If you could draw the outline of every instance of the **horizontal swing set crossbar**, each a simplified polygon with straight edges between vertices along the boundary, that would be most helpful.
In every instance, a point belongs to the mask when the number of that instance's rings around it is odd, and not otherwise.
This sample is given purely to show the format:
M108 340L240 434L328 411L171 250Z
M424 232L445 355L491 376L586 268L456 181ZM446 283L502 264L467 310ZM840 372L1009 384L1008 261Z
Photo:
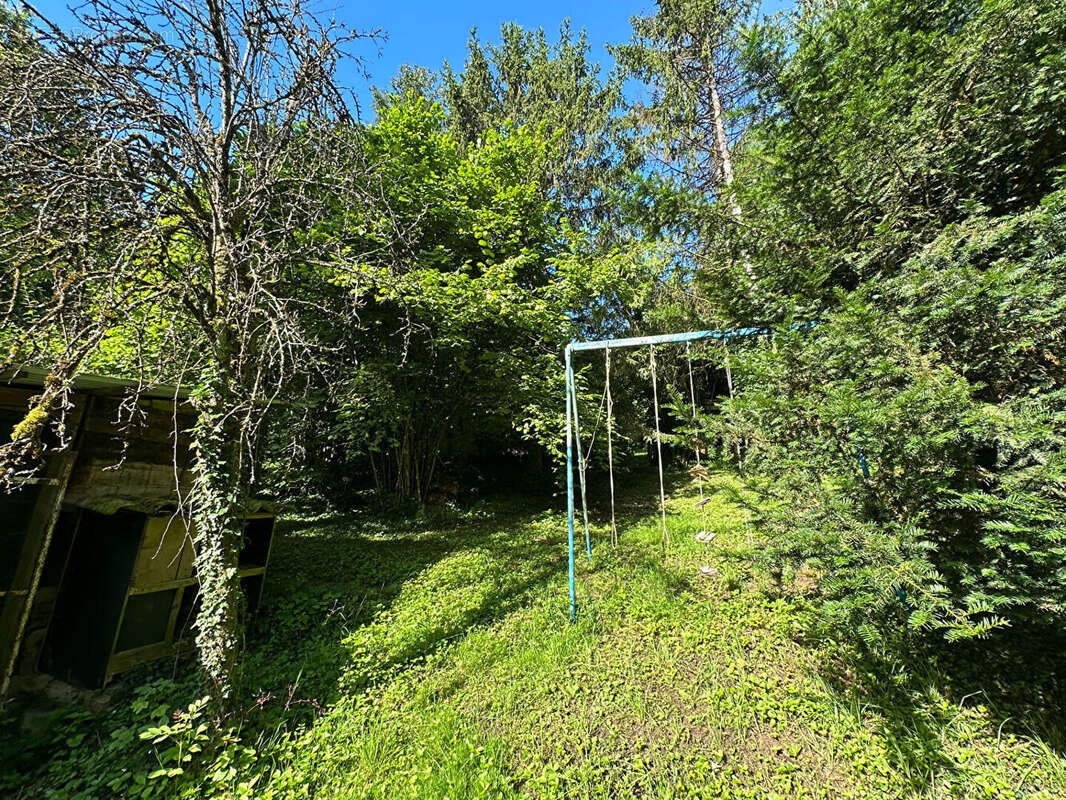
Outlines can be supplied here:
M717 339L724 339L771 333L769 328L748 327L722 330L708 330L617 339L596 340L581 342L572 342L565 347L569 352L582 351L612 349L660 344L681 343L710 338Z
M617 339L611 339L569 343L565 349L566 420L568 530L570 620L576 619L576 602L574 524L573 435L572 426L576 426L577 400L571 353L582 351L608 350L662 344L678 344L704 339L726 340L731 338L770 334L772 329L763 327L748 327L720 330L708 330ZM591 544L589 532L586 526L586 547L588 558L591 564Z

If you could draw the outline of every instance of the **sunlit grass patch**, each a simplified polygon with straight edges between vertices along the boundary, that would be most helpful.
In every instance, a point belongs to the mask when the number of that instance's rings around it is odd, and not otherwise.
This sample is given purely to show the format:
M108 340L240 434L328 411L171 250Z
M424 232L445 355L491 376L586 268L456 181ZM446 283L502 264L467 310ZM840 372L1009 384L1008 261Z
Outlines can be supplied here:
M153 758L135 734L143 724L123 712L102 719L78 718L48 746L53 759L24 797L94 797L112 781L120 790L104 796L400 799L405 798L487 798L1054 797L1066 796L1066 763L1053 730L1032 728L978 695L959 696L934 664L912 664L887 677L862 675L846 658L849 642L805 644L804 595L759 573L739 556L760 543L740 503L744 485L733 474L714 473L704 489L711 502L697 509L697 488L687 483L668 497L669 542L664 547L655 486L636 483L621 492L618 549L611 549L606 505L593 499L593 563L578 551L578 619L568 621L565 515L517 502L411 518L368 515L290 523L278 543L265 606L253 630L243 678L251 709L242 726L242 754L222 783L143 781ZM99 738L111 742L88 774L74 773ZM191 682L168 685L163 717L193 689ZM710 544L695 541L701 529L715 533Z

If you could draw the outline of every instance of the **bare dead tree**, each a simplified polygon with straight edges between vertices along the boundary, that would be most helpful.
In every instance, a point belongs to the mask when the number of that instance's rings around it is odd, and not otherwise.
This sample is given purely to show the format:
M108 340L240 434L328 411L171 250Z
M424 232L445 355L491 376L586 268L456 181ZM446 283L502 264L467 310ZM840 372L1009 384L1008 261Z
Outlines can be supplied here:
M195 525L196 570L201 583L202 609L196 624L201 666L221 712L232 696L241 644L237 567L242 507L255 480L255 455L265 409L301 383L323 348L313 320L329 314L354 314L352 290L327 299L309 288L344 270L353 271L343 228L368 201L368 166L361 163L354 100L334 79L339 62L346 58L361 72L363 62L348 51L359 40L377 41L380 32L353 31L315 14L305 0L92 0L76 11L78 35L65 33L27 5L29 21L0 54L0 231L0 293L0 371L29 363L51 367L51 376L10 443L0 447L0 475L14 483L41 458L45 430L62 431L71 382L102 344L133 329L152 332L152 346L131 348L128 368L146 388L165 380L194 386L196 481L183 506Z

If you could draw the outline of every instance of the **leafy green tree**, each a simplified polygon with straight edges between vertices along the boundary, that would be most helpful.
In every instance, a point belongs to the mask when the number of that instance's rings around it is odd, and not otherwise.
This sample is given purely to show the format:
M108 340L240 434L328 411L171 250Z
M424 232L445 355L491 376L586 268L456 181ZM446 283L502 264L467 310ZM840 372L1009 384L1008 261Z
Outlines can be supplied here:
M456 137L445 108L412 91L404 97L390 96L365 134L366 158L379 165L383 202L344 226L365 233L349 245L366 260L357 277L369 302L359 311L362 324L358 336L338 342L337 352L354 367L340 388L337 403L307 422L323 474L336 471L338 460L348 464L347 479L370 476L378 489L424 500L441 480L469 473L476 460L526 452L527 465L558 447L562 386L561 347L583 327L602 329L613 308L626 308L647 276L647 265L627 251L605 257L574 229L557 227L558 204L543 193L544 177L554 160L554 143L539 126L508 126L504 131L487 131L477 143L463 143ZM401 239L392 240L393 229L404 231Z
M1064 324L1062 172L1066 159L1061 109L1066 83L1066 10L1047 0L1008 2L871 0L806 4L799 14L748 29L741 63L766 115L743 130L733 188L746 218L743 241L704 241L705 250L732 267L698 275L697 288L727 318L781 323L771 348L757 348L735 363L738 394L715 429L725 436L727 456L740 449L767 498L762 521L769 538L761 556L783 575L805 567L820 574L823 619L857 628L870 643L895 641L893 631L937 631L951 638L986 634L998 625L1060 621L1066 605L1063 466L1063 372L1059 358ZM754 266L755 284L746 292L739 264ZM813 319L820 324L798 332L788 326Z
M741 183L740 198L759 221L752 234L764 258L774 262L764 288L773 296L797 294L810 300L813 315L836 287L853 288L860 281L889 275L945 226L984 208L998 215L1028 207L1053 188L1062 168L1065 144L1061 117L1066 61L1058 48L1064 23L1061 4L1044 0L981 3L974 0L944 2L809 4L791 24L768 24L752 30L745 53L749 82L770 114L746 136L745 146L760 165Z
M748 88L739 61L742 26L751 18L753 5L745 0L710 0L694 3L660 0L653 15L633 17L634 37L630 43L611 48L627 73L643 82L650 94L648 102L637 101L629 111L630 123L640 131L645 148L652 154L659 153L661 169L712 199L718 199L735 218L743 213L730 188L734 180L733 149L744 127Z
M744 211L733 186L739 140L753 113L752 98L740 61L744 27L752 19L754 4L745 0L702 0L697 3L659 0L654 14L632 18L633 40L611 48L625 74L642 82L646 99L639 99L630 106L625 120L653 168L637 190L645 198L637 217L654 233L668 235L675 241L679 259L695 270L710 270L722 263L707 251L706 243L724 239L734 242L744 236ZM745 258L740 260L749 281L753 274L751 261Z
M621 76L613 73L601 79L599 65L589 60L589 47L585 31L575 34L565 20L556 41L550 43L543 29L528 31L513 23L502 25L499 44L484 46L473 30L468 45L468 55L463 71L457 72L446 64L442 73L440 92L454 136L465 146L481 141L490 131L500 131L509 125L543 126L555 149L542 178L545 188L574 225L601 223L615 208L609 192L623 183L638 164L616 118L623 101Z

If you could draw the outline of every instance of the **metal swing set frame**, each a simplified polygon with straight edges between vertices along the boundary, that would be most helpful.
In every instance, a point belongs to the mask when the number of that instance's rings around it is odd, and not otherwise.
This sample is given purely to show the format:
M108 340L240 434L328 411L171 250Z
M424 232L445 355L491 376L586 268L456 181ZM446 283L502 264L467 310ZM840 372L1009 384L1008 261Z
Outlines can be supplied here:
M607 367L605 395L608 417L607 427L609 455L611 460L611 406L609 375L611 350L646 346L650 348L651 375L656 406L656 438L660 483L660 506L664 535L666 539L665 493L663 483L661 451L661 433L659 429L657 385L654 358L655 345L674 344L687 344L695 341L709 339L725 342L733 338L770 334L770 328L750 327L720 330L708 330L628 338L572 342L565 347L567 498L568 527L570 620L576 619L574 457L574 442L578 436L577 396L573 365L573 357L576 352L604 350ZM578 439L578 459L581 488L586 549L589 562L593 559L585 493L585 478L584 459ZM614 532L614 490L612 477L611 483L612 527ZM693 407L696 402L693 391Z

